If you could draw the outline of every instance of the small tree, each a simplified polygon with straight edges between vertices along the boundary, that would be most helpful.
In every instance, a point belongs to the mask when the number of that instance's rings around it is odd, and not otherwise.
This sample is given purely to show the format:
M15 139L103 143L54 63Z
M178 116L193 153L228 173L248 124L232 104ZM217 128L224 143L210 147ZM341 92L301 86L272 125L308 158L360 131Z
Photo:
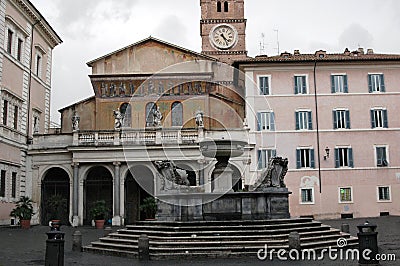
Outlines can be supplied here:
M91 209L90 208L90 213L91 217L95 220L104 220L109 210L107 207L105 200L100 200L95 202L94 202Z
M143 211L145 214L145 218L148 219L154 219L157 211L157 204L155 198L151 197L146 197L143 202L140 206L140 211Z
M32 204L33 202L29 197L25 196L21 196L19 200L16 203L16 207L11 211L10 216L12 217L19 218L19 220L30 220L34 214Z

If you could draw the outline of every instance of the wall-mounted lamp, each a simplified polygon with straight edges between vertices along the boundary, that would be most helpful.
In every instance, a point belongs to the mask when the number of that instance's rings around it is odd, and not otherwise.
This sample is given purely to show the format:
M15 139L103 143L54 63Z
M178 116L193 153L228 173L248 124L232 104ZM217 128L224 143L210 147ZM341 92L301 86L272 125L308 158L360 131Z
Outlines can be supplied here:
M327 160L328 157L329 159L330 151L329 147L326 147L325 150L324 160Z

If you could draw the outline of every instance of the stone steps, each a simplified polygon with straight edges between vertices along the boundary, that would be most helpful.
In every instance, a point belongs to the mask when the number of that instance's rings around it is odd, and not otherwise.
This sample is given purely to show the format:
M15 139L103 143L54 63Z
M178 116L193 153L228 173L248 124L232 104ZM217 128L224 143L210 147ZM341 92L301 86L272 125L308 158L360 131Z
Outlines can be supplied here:
M337 238L345 238L349 247L356 247L359 242L356 238L325 225L320 222L307 218L301 219L285 219L261 221L238 221L186 222L142 222L127 227L100 239L83 248L84 251L118 256L137 257L138 249L138 240L141 234L146 234L149 238L151 259L200 258L219 258L257 256L257 252L267 245L269 249L288 249L288 233L295 231L299 232L302 248L313 248L317 250L331 246L336 247Z

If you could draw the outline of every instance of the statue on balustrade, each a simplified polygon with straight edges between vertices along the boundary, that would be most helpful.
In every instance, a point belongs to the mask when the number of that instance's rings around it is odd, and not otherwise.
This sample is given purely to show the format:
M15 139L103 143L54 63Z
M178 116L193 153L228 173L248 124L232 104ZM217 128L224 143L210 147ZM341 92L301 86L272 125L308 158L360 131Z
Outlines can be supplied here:
M195 118L196 124L199 128L203 128L204 127L203 116L203 112L200 110L196 113Z
M288 158L283 159L282 157L274 157L269 160L268 167L263 171L261 175L256 181L253 186L250 187L250 191L262 191L266 188L285 188L286 186L284 182L284 178L288 170Z
M159 107L156 108L152 110L153 118L153 126L155 127L159 127L161 126L161 122L163 118L163 116L161 112L160 111Z
M123 117L122 113L118 110L115 110L113 111L115 120L114 128L117 130L122 128L122 123Z

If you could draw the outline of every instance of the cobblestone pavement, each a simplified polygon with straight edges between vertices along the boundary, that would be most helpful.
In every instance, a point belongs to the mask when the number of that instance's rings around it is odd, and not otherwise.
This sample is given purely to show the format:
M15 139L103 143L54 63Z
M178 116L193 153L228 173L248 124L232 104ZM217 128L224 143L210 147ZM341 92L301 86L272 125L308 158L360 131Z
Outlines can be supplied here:
M272 261L261 261L256 258L236 259L207 259L191 261L153 261L146 263L140 263L137 259L132 259L77 252L72 252L72 235L75 230L79 230L83 236L83 245L87 245L92 241L96 240L103 235L103 230L97 230L93 228L87 227L74 228L70 227L61 227L65 234L65 265L173 265L289 265L357 265L357 261L332 261L326 258L322 261L279 261L277 258ZM28 230L24 230L17 228L12 228L0 227L0 266L17 265L44 265L44 261L46 244L46 233L50 228L43 226L35 226ZM350 225L350 232L353 236L357 234L357 225L364 223L366 219L371 223L377 224L378 240L381 254L396 254L397 262L381 262L381 265L400 265L400 217L381 217L377 218L363 219L329 220L322 222L339 229L342 223L346 223Z

